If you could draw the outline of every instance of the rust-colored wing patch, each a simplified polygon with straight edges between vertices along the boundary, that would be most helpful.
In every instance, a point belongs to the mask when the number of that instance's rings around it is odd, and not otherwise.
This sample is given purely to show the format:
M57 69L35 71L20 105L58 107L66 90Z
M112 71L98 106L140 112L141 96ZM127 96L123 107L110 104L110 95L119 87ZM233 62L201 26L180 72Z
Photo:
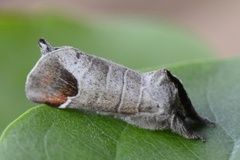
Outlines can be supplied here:
M76 78L57 61L59 60L51 58L53 59L48 59L48 60L38 64L37 68L29 75L28 79L27 88L26 87L27 93L27 97L33 101L38 103L42 103L47 104L51 106L57 107L66 102L68 97L76 96L78 92L78 84Z

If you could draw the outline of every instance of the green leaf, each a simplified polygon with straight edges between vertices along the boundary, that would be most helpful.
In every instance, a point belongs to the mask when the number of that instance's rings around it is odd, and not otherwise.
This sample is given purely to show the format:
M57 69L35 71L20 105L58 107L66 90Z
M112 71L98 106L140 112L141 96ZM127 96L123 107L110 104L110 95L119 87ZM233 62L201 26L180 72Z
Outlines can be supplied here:
M240 97L240 74L239 70L240 66L240 59L217 62L198 63L172 67L171 71L182 80L197 111L202 116L217 122L217 127L197 127L197 130L202 133L206 138L208 142L204 143L199 140L192 140L186 139L169 131L151 131L138 128L128 124L111 116L105 116L83 111L57 109L42 105L29 110L10 125L4 132L0 140L0 159L6 160L11 159L25 160L32 159L55 159L59 160L64 159L153 159L191 159L214 159L223 160L227 159L236 160L240 159L240 127L239 123L240 111Z
M81 19L71 19L61 15L55 16L53 14L35 15L24 15L17 13L0 13L0 71L1 75L0 80L0 134L5 127L18 116L35 104L27 100L24 89L26 77L34 65L40 57L40 52L37 43L39 38L44 37L54 46L70 45L80 49L88 53L103 57L127 66L134 68L142 68L157 65L163 65L171 63L196 59L208 59L213 57L212 52L205 44L189 33L179 28L161 23L149 21L137 20L110 20L92 22Z

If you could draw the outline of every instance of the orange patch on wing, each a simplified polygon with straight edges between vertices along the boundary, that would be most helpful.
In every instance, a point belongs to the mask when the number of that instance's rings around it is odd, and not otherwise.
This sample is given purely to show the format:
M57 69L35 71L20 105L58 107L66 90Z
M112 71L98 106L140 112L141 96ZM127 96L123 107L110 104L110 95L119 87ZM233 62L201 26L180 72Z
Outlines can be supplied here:
M49 61L46 61L33 71L29 77L29 84L27 84L28 96L32 101L39 103L43 103L47 104L51 106L57 107L66 102L68 97L76 96L78 92L78 84L76 78L58 62L58 60L54 60L50 59Z

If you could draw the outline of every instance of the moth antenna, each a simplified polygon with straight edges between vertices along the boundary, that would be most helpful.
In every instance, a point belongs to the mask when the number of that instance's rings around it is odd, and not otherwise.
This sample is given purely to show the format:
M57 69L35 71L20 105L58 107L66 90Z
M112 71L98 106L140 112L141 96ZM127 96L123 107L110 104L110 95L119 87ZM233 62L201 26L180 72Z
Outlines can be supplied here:
M44 55L54 50L54 48L50 45L51 44L47 42L44 38L40 38L38 42L38 44L40 48L41 54Z

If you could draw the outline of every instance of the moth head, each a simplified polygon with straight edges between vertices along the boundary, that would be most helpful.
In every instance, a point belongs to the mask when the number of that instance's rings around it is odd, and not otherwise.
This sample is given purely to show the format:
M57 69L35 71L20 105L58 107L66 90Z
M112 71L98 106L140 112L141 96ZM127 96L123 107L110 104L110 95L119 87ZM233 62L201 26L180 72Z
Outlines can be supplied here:
M38 43L43 56L38 61L27 77L26 86L26 94L29 99L37 103L42 103L47 104L51 106L58 107L67 101L68 97L76 96L78 92L78 83L76 79L72 73L67 70L65 66L61 63L59 59L59 55L62 54L62 51L52 47L48 42L41 38Z
M170 71L167 71L168 76L170 79L172 83L174 83L175 86L178 90L178 94L181 104L180 109L179 107L180 114L184 116L185 118L187 115L186 109L187 110L191 110L191 108L193 108L190 98L189 98L187 93L182 83L176 76L172 75Z

